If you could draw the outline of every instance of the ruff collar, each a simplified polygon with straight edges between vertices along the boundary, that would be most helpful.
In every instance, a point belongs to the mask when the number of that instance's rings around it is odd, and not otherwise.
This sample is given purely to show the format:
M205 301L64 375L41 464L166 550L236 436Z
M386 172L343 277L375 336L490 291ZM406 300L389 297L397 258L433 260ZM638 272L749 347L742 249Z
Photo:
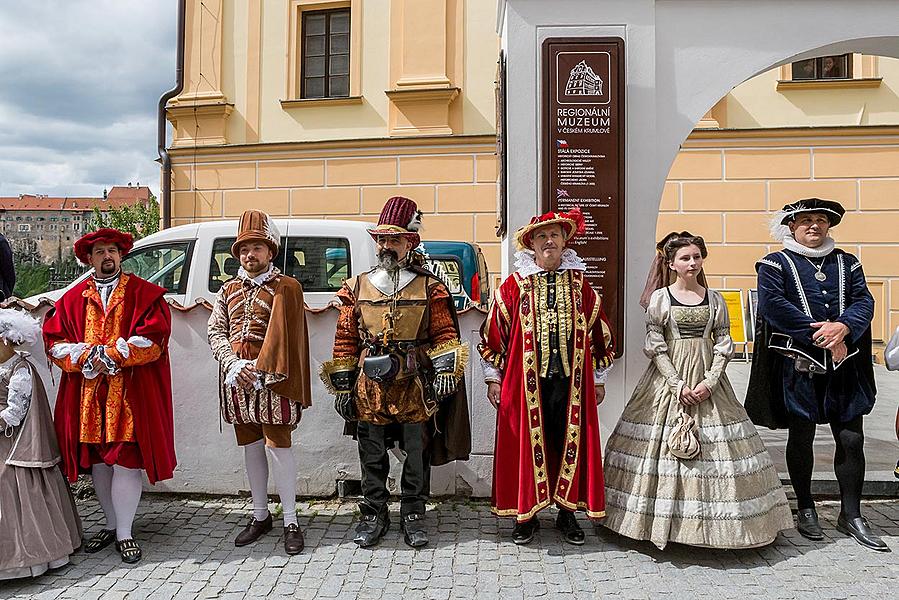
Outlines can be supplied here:
M518 274L523 278L546 271L538 266L535 260L535 253L530 250L521 250L515 253L516 260L514 265ZM555 271L573 270L585 271L587 266L572 248L565 248L562 253L560 266Z
M279 274L280 272L274 265L274 263L270 263L268 270L254 277L250 277L243 267L239 268L237 275L240 279L250 282L257 286L262 286L265 282Z
M835 249L835 243L832 237L827 236L821 246L814 248L809 248L799 243L791 236L787 236L782 240L784 248L806 257L813 258L820 258L828 255Z

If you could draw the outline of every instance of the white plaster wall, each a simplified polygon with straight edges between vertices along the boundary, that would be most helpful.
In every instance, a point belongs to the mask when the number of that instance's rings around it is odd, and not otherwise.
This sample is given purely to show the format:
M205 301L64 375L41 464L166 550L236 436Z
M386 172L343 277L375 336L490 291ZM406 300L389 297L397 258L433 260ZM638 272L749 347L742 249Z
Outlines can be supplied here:
M541 43L547 36L618 36L625 39L626 85L626 213L625 332L625 352L607 385L607 398L599 413L604 432L613 427L629 395L647 365L641 351L644 335L643 312L638 303L653 252L658 207L666 176L682 142L707 110L738 84L773 67L808 56L852 52L899 57L899 2L888 0L809 0L805 1L755 0L751 2L690 0L498 0L498 29L507 58L508 122L508 161L509 233L513 233L538 211L541 116ZM510 237L503 246L505 270L515 247ZM814 25L802 26L812 14Z
M188 311L172 310L172 334L169 348L172 372L176 454L178 463L173 479L145 488L151 491L187 493L232 494L250 489L244 471L243 453L236 445L232 425L220 422L217 386L218 372L207 342L207 322L210 312L202 305ZM322 496L334 495L338 479L361 479L356 442L342 434L343 422L333 409L333 398L327 394L317 375L321 363L331 358L337 311L332 309L319 313L307 312L310 341L313 406L305 411L293 438L298 462L298 491L299 495ZM433 470L431 493L490 496L495 411L486 399L486 390L479 361L473 360L468 370L466 379L472 424L473 458L466 463L451 463ZM51 377L40 340L35 346L22 348L30 353L44 381L51 403L55 405L60 370L54 366ZM460 326L465 337L475 346L484 315L476 310L470 310L460 315ZM43 306L32 313L42 320L49 307ZM139 390L131 390L134 399L139 402ZM394 471L398 476L399 465L393 457ZM272 484L269 491L276 493Z

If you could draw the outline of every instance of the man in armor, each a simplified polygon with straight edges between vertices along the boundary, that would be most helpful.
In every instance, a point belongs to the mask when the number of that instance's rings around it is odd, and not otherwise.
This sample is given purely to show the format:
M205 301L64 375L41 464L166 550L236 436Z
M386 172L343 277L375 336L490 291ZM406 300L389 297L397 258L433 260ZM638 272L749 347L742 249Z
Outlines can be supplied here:
M860 505L865 466L862 418L872 410L876 393L872 364L871 322L874 314L874 299L868 290L860 259L836 247L828 231L840 223L845 210L835 201L812 198L785 205L772 222L772 232L783 248L760 259L756 264L758 275L758 315L753 363L745 407L756 425L789 429L785 458L797 501L798 532L810 540L824 539L810 489L815 456L813 446L817 424L829 424L835 441L834 468L841 492L841 508L836 528L872 550L889 551L888 546L875 534L861 514Z
M340 306L332 360L323 364L321 376L326 386L335 396L335 409L349 423L348 431L357 437L362 473L361 517L354 541L363 548L376 544L389 527L387 476L389 471L388 449L396 442L405 453L401 482L401 519L405 542L412 547L425 546L429 540L422 521L429 492L430 465L467 457L470 447L467 407L460 382L468 359L468 347L462 344L452 298L444 283L421 265L420 254L411 251L420 244L421 213L412 199L394 196L385 203L377 226L369 231L377 245L379 264L369 272L347 280L337 296ZM443 440L434 439L438 430ZM439 420L439 426L428 427Z

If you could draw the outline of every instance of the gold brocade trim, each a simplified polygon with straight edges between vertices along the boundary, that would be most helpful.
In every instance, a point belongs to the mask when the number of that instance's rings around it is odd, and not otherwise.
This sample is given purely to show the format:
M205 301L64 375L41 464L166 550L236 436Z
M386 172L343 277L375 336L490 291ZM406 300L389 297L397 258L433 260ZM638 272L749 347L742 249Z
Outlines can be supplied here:
M551 337L553 333L557 332L562 365L565 376L570 376L569 368L568 343L572 330L571 305L572 288L571 283L571 270L565 270L555 276L555 307L551 310L548 305L548 299L550 287L546 273L542 273L533 277L536 288L536 304L535 317L536 327L539 332L539 340L540 376L545 377L548 373L550 358Z
M84 443L117 442L135 442L133 414L129 403L126 401L123 376L121 372L116 375L99 375L93 379L83 379L81 391L80 422L79 440ZM85 321L85 342L91 346L102 344L113 348L118 337L126 337L122 331L125 311L122 305L129 276L123 273L118 284L110 296L104 313L101 298L91 278L83 294L87 299ZM105 376L107 384L106 398L104 403L97 396L99 384ZM100 406L105 405L105 412Z
M529 278L522 278L516 274L516 279L520 293L520 311L522 338L522 363L523 385L528 422L536 501L536 506L547 505L550 497L548 485L540 393L539 384L539 374L537 368L537 352L535 336L535 292Z
M522 522L528 521L532 518L539 512L550 506L551 502L549 500L537 505L527 512L522 514L518 513L517 509L501 509L491 506L491 512L498 517L504 517L515 516L517 521ZM588 509L586 502L579 502L575 504L564 501L559 503L569 510L583 510L588 518L595 519L600 519L606 517L606 511L592 511Z
M512 320L509 312L507 307L506 307L501 295L501 289L497 288L494 293L494 305L499 309L503 316L506 321L506 327L510 326Z
M568 422L566 440L561 452L559 472L554 490L553 499L562 505L575 506L564 499L572 492L572 480L577 469L581 444L580 437L582 429L581 394L585 363L585 349L588 342L588 334L587 319L583 309L583 297L579 293L574 299L574 310L575 318L573 351L574 355L572 365L573 371L570 378L568 413Z

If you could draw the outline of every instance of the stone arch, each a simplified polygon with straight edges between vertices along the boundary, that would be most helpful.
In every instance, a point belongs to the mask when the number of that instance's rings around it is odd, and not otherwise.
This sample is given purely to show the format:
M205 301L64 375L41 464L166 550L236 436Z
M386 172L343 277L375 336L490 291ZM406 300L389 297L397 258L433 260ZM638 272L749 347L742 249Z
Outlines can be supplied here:
M626 294L625 330L618 334L625 339L625 356L609 383L609 399L603 404L601 419L613 423L646 365L641 350L644 335L643 312L637 303L652 254L656 220L666 177L681 145L705 112L736 85L773 67L814 54L855 52L896 57L899 53L899 4L890 0L858 0L849 4L840 0L819 0L797 3L769 0L746 2L710 2L702 0L556 0L551 3L532 0L498 0L498 28L507 60L506 94L516 102L507 105L507 158L508 230L511 234L539 209L540 138L541 44L547 37L620 37L625 39L627 63L626 182ZM503 246L503 271L509 273L514 246L509 236Z

